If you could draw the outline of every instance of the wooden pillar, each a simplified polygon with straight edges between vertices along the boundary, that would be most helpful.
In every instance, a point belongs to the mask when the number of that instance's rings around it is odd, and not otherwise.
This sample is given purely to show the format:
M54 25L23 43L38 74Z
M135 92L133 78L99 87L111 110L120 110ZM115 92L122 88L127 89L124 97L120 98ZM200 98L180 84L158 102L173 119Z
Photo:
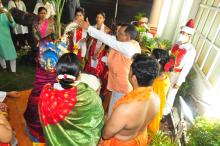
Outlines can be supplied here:
M150 27L150 33L153 33L151 34L156 35L157 31L157 27L159 22L161 10L163 3L164 0L153 0L153 3L152 7L149 21Z

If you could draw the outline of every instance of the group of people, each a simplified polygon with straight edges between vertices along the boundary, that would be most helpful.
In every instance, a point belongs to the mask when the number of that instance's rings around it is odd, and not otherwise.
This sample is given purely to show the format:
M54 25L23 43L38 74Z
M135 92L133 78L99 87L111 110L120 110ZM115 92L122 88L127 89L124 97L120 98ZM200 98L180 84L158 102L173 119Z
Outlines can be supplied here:
M47 17L48 12L47 8L40 6L37 11L38 18L34 23L32 27L35 44L38 49L34 87L29 97L24 117L26 121L26 130L33 142L44 142L48 145L64 145L68 146L73 145L85 146L89 145L116 146L145 146L149 142L148 133L156 134L160 127L160 121L164 115L170 114L175 96L179 88L184 81L193 63L195 56L195 50L190 42L194 31L193 24L193 20L189 21L186 26L182 27L179 38L171 50L172 58L167 50L156 48L149 54L141 54L141 48L137 39L138 33L136 26L129 24L121 24L117 26L116 34L112 36L110 29L104 24L105 18L105 12L97 12L96 25L91 26L88 20L84 18L85 12L83 8L77 8L75 12L75 18L67 27L65 31L67 38L69 52L61 56L58 61L54 71L46 71L40 64L39 59L44 50L40 50L42 45L53 40L52 36L55 32L54 22ZM99 89L93 88L96 82L89 82L90 78L86 78L83 74L93 74L101 85ZM105 101L108 90L111 94L107 112L103 110L101 95ZM9 23L13 23L12 17L8 16ZM3 12L6 16L10 14ZM76 25L76 28L70 29Z
M29 35L28 27L20 24L16 24L10 12L11 9L16 9L21 11L25 13L27 12L27 9L25 3L21 0L9 0L7 6L7 8L3 6L2 1L0 0L0 15L1 15L0 19L0 23L2 23L0 30L2 33L2 35L0 35L0 62L1 66L5 71L7 67L6 65L6 61L10 61L11 72L16 73L16 61L17 55L16 50L19 50L23 48L25 49L30 48L29 42L30 38L29 39L30 33ZM38 10L41 6L42 7L46 8L47 12L46 17L47 19L52 18L56 15L56 10L53 1L42 0L38 0L33 11L33 14L38 15ZM70 22L73 18L73 14L74 14L76 7L77 9L80 5L80 4L79 0L69 0L65 2L68 7L68 9L71 13L70 14L71 20L69 17L67 22ZM11 34L11 29L12 31L12 37Z

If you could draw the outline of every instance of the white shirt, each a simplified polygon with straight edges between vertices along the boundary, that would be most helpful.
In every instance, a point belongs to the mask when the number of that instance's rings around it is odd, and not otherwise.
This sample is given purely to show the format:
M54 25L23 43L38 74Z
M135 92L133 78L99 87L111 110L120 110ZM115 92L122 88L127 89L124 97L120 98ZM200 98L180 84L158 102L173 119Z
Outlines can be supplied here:
M10 0L8 4L8 9L10 10L12 8L16 8L22 11L26 12L26 7L23 1L21 0L20 0L17 2L16 2L12 0ZM22 25L16 24L15 23L14 33L17 34L24 34L28 33L28 27Z
M127 42L121 42L116 40L115 37L105 33L91 26L89 26L88 31L89 35L99 40L105 44L121 53L125 56L131 59L132 58L134 54L139 53L141 53L141 49L138 42L135 41L131 42L133 41Z
M176 83L177 85L181 85L185 80L185 79L193 65L195 57L196 57L196 51L194 47L193 47L191 43L186 43L188 44L183 44L179 46L180 49L183 48L187 50L187 51L180 63L178 67L176 67L182 69L182 71L180 73Z
M52 16L55 15L56 15L55 10L52 4L48 2L46 2L45 6L43 2L40 2L36 4L34 10L34 12L33 13L37 15L38 13L38 9L41 7L45 7L47 9L47 13L46 17L47 19Z
M5 98L7 94L7 92L0 91L0 102L4 102L3 101Z

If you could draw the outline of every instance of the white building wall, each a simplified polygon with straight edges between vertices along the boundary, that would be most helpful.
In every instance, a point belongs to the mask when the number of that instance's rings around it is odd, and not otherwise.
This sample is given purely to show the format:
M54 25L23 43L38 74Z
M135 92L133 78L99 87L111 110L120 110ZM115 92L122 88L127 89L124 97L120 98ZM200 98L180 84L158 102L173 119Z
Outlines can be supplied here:
M184 25L188 20L192 18L193 19L195 18L199 8L200 2L202 0L164 0L164 3L162 7L160 18L158 26L158 34L162 39L166 39L172 41L173 44L175 42L180 30L180 27ZM194 80L192 85L193 89L192 95L197 104L199 109L203 109L203 110L207 115L211 115L216 116L219 111L219 118L220 116L220 109L216 103L220 103L220 97L215 97L220 95L217 91L217 90L210 86L206 79L202 74L198 68L199 67L195 64L193 68L197 71L197 76Z
M189 14L194 2L193 0L164 0L164 2L162 8L159 22L158 27L158 35L163 39L169 40L173 42L174 44L177 34L178 36L179 31L181 26L185 25L187 21L189 18Z

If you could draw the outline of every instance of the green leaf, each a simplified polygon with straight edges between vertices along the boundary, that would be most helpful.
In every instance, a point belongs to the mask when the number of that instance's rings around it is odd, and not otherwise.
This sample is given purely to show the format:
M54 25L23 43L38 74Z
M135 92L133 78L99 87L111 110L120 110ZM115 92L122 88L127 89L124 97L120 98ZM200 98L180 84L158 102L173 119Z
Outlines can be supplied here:
M157 134L152 136L152 133L149 133L149 137L153 137L152 138L149 144L147 145L152 146L178 146L177 142L174 141L169 135L164 132L160 131L158 131Z
M220 120L218 119L209 119L203 116L199 117L197 117L193 126L189 129L188 128L187 135L189 140L187 144L189 146L193 145L200 146L219 146L220 144Z

